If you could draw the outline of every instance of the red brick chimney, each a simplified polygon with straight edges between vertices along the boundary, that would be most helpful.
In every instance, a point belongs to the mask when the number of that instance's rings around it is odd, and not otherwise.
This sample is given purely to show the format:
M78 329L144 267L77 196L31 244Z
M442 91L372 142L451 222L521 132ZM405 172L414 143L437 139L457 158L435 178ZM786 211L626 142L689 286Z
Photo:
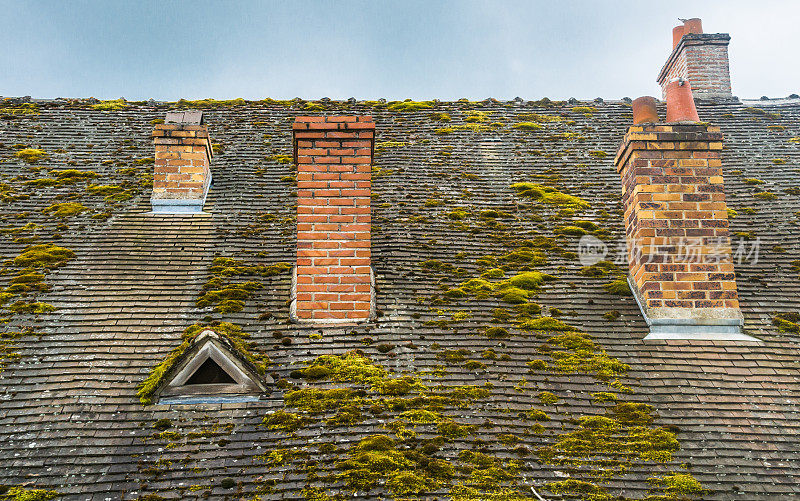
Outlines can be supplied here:
M374 313L374 288L371 267L371 168L374 146L375 125L370 116L298 116L293 126L294 140L294 155L297 168L298 195L297 202L297 261L292 316L296 321L322 323L350 323L369 320Z
M711 99L732 98L728 54L729 34L703 34L701 19L694 18L686 20L673 29L673 50L665 64L662 68L657 79L662 88L662 97L666 99L666 89L669 82L679 78L690 82L696 98Z
M654 99L641 99L634 117L638 123L629 128L615 158L615 164L622 180L624 215L629 252L629 282L650 328L648 339L753 339L740 332L743 319L740 311L729 234L720 153L724 142L719 127L688 121L665 123L651 123L656 108ZM685 96L679 95L668 102L668 114L685 118L685 110L669 111L669 107L680 107Z
M207 128L203 123L203 113L198 111L168 112L164 124L156 124L153 134L155 149L153 192L151 198L152 211L156 213L198 213L202 211L211 182L211 174L210 167L213 154Z

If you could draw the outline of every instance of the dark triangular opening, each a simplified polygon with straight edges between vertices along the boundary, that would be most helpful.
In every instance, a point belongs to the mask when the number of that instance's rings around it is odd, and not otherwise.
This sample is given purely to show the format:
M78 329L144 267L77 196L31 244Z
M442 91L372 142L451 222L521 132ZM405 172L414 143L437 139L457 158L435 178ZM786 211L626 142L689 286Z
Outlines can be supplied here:
M208 358L192 375L184 384L187 385L214 384L234 384L237 382L212 359Z

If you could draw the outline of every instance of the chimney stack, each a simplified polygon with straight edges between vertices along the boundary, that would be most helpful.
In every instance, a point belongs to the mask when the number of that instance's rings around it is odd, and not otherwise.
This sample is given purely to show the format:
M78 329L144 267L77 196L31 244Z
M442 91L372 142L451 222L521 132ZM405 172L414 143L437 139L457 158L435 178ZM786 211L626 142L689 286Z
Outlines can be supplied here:
M615 165L622 179L624 216L629 253L629 283L651 330L646 339L705 339L754 340L741 332L743 319L739 306L729 233L720 154L724 141L719 127L697 123L693 102L689 112L686 108L686 95L691 102L691 92L687 85L686 89L668 101L668 116L676 116L681 122L653 123L654 98L641 98L634 101L634 125L629 128L615 158Z
M704 34L700 18L686 19L673 29L673 50L665 64L662 68L657 79L662 88L662 98L666 98L668 84L678 78L691 82L695 97L703 99L732 99L728 54L729 34Z
M291 313L294 320L301 322L324 323L349 323L366 321L374 316L374 284L371 267L371 170L374 145L375 125L370 116L298 116L293 126L295 162L297 166L297 257Z
M201 213L211 182L210 164L213 154L207 128L203 123L203 115L201 111L167 112L165 123L156 125L153 134L155 148L153 192L151 198L152 211L156 213Z

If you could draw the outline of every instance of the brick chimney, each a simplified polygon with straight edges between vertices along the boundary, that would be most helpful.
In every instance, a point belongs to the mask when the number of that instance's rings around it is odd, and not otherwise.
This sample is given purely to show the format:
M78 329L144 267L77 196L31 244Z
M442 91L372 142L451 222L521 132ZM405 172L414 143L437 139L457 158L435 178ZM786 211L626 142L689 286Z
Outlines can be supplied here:
M152 211L156 213L197 213L202 212L211 181L210 165L213 154L207 128L203 123L203 113L198 111L166 113L165 123L156 125L153 134L155 149L155 163L153 189L151 199Z
M300 116L293 125L295 162L297 166L297 259L291 313L294 320L301 322L328 323L349 323L365 321L374 316L374 284L371 267L371 168L374 146L375 125L370 116Z
M679 78L690 82L696 98L707 99L731 99L732 95L729 69L728 46L731 36L725 33L715 34L703 34L701 19L693 18L684 21L673 29L673 51L659 73L657 80L662 89L662 98L666 98L666 86L675 79Z
M720 153L723 146L723 137L719 127L688 121L654 124L655 100L639 98L634 117L635 124L629 128L615 158L615 165L622 180L624 216L629 253L629 282L650 329L647 339L706 339L753 340L741 332L743 318L740 311L729 234ZM682 93L672 93L668 106L678 108L671 115L681 117L686 96Z

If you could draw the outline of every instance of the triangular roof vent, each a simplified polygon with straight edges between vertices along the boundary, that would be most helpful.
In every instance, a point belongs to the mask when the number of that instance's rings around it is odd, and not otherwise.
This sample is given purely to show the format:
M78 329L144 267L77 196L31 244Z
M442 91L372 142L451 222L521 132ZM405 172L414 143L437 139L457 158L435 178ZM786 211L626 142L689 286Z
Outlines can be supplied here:
M256 400L262 394L268 391L267 384L273 381L267 376L261 376L250 362L225 338L208 329L196 336L186 350L172 366L153 395L153 400L157 399L160 404L185 403L207 403Z

